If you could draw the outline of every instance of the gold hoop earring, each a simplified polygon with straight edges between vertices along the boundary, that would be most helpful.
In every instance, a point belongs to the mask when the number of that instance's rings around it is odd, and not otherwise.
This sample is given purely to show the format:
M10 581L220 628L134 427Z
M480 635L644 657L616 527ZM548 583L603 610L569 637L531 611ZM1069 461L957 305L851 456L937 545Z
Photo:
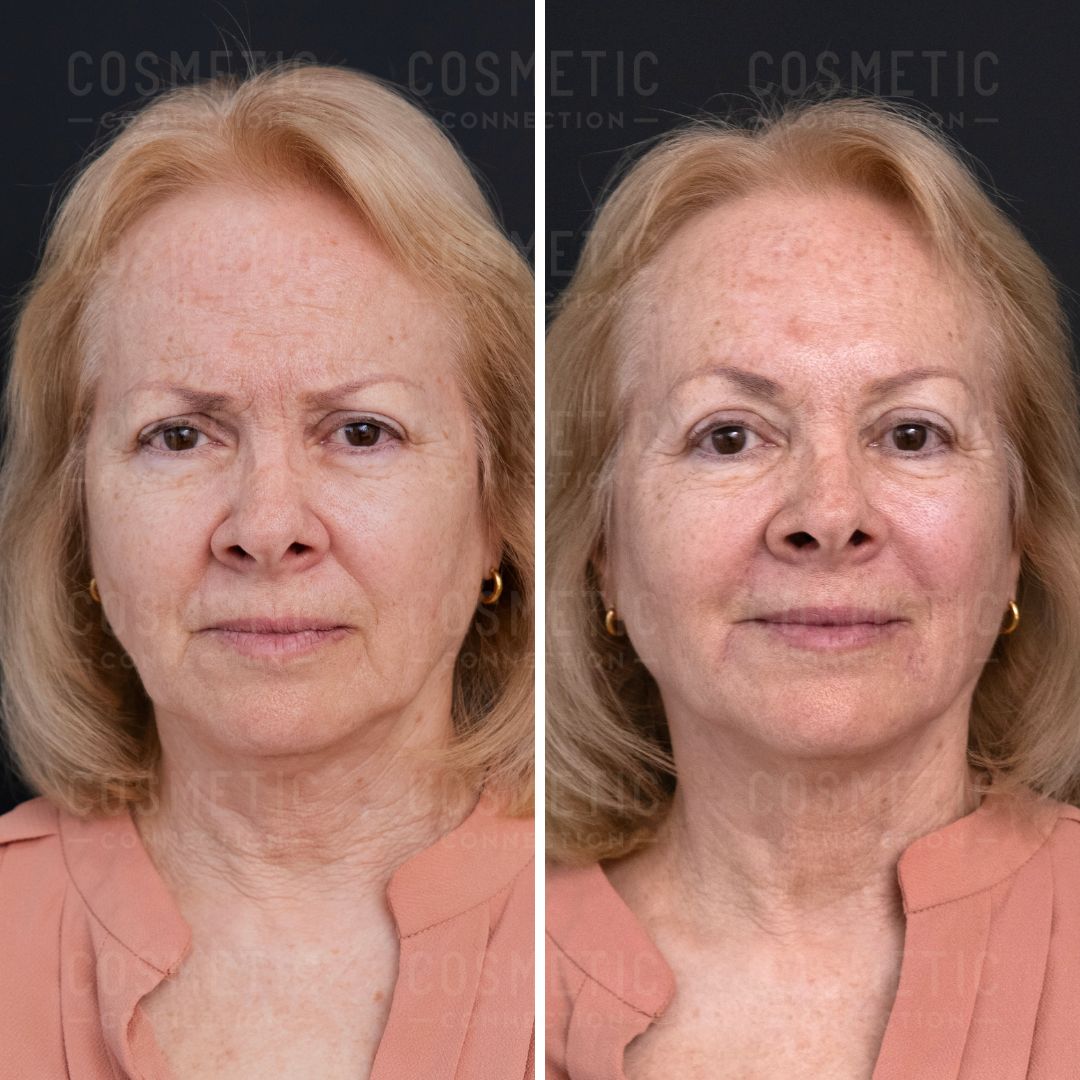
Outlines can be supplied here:
M89 591L91 597L95 602L99 603L101 602L101 598L97 588L96 578L90 578Z
M1018 606L1014 600L1010 600L1009 605L1010 621L1009 625L1000 631L1000 635L1004 636L1013 633L1018 627L1020 620L1020 614Z
M606 632L612 637L620 637L625 635L625 630L616 629L616 612L613 607L606 610L604 624Z
M486 595L481 588L480 599L481 603L487 605L493 605L497 602L501 595L503 590L503 583L502 578L497 568L493 568L490 572L490 576L494 581L494 588L492 592Z

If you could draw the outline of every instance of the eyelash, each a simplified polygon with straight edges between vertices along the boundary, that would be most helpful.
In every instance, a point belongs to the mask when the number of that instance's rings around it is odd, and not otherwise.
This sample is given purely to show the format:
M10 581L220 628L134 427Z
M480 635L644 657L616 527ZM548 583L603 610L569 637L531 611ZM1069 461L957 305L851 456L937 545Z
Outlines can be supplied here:
M906 458L926 458L950 449L954 441L950 432L942 426L926 419L915 417L900 418L887 429L887 433L906 426L915 426L924 427L938 436L942 445L931 450L913 451L889 450L890 453ZM714 432L727 428L740 428L750 431L755 430L748 425L735 422L712 424L699 435L691 436L691 446L702 450L708 456L718 458L734 458L743 457L752 451L744 450L736 454L728 454L710 453L704 450L703 444Z
M161 450L150 445L151 441L158 435L166 431L187 428L206 435L198 425L184 418L162 422L138 438L139 447L152 453L174 457L186 456L198 452L198 447L179 451ZM367 424L377 428L392 440L400 442L403 438L387 424L369 416L358 416L351 418L333 430L338 431L354 425ZM343 450L353 453L370 453L380 450L386 440L380 438L377 443L369 447L342 445Z

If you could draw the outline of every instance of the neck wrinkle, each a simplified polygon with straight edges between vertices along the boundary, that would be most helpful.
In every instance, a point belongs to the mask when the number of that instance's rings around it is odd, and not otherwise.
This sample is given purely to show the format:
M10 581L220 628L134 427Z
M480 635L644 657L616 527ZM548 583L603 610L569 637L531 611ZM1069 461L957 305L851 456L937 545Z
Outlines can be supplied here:
M977 772L967 764L966 733L942 740L940 730L913 747L910 743L880 753L871 760L821 763L810 761L767 762L740 752L735 739L725 739L723 754L678 754L679 780L670 810L651 844L604 869L632 908L654 928L666 927L688 937L703 936L702 945L725 923L737 934L749 933L784 942L801 936L821 940L849 934L856 926L901 933L905 918L896 865L911 842L974 811L982 801Z
M334 906L384 908L386 886L395 869L466 819L480 795L412 751L442 745L449 731L449 718L443 723L375 727L352 745L318 755L238 761L196 746L194 741L176 747L165 737L157 807L133 814L136 826L155 865L182 905L216 905L232 902L263 912L291 912L316 903ZM406 741L394 736L395 730L411 730Z

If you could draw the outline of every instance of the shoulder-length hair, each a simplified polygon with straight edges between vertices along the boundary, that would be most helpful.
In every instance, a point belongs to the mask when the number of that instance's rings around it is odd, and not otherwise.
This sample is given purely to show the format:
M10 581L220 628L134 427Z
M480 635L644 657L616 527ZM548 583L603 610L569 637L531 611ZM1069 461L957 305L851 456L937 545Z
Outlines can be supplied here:
M38 270L20 298L5 396L0 506L0 654L2 708L11 755L30 786L73 813L110 812L153 799L161 754L150 701L86 591L90 575L83 493L84 446L99 359L93 355L94 288L110 249L140 215L177 192L221 182L267 190L292 182L322 185L344 195L398 264L447 300L461 343L458 367L478 438L482 506L495 536L501 536L504 591L497 607L478 611L460 650L454 673L454 738L439 760L465 781L502 790L510 814L528 814L532 798L532 609L533 605L532 278L523 256L503 233L477 181L449 138L395 87L353 70L289 61L242 77L228 76L166 92L135 113L73 181L55 215Z
M677 777L658 687L626 639L608 636L593 560L603 549L621 428L623 327L641 274L679 225L726 200L764 189L811 193L839 186L866 192L911 213L943 266L977 290L993 323L993 366L1006 441L1013 535L1023 555L1018 598L1023 620L1018 632L998 639L976 686L969 726L969 761L992 772L1003 787L1023 784L1071 802L1080 794L1080 439L1068 326L1050 272L1016 228L985 194L963 154L914 109L854 95L791 104L754 115L747 123L704 119L663 137L627 171L600 206L573 279L556 307L547 346L550 457L548 467L547 736L549 852L556 861L576 862L624 856L648 841L669 807Z

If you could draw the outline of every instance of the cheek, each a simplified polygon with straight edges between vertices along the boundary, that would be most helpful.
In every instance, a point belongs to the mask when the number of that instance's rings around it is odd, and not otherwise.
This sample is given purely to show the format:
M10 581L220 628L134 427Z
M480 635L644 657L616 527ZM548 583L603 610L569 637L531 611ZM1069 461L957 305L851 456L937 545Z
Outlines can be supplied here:
M408 632L424 632L427 627L457 633L466 614L474 608L481 586L480 558L483 534L478 485L460 472L448 472L438 476L415 476L414 481L385 488L362 502L349 501L336 514L332 541L352 580L360 581L379 609L380 622L408 623Z
M476 601L481 582L477 575L483 538L478 485L464 464L429 459L376 479L343 474L309 493L307 510L291 517L298 539L321 543L327 565L313 577L326 587L351 591L335 599L360 620L405 634L457 631ZM91 558L96 572L113 583L109 620L120 638L135 639L177 624L191 607L216 608L224 591L244 592L242 583L226 581L213 548L215 529L228 528L228 495L204 472L138 475L138 469L103 470L88 477L87 494ZM249 520L231 539L243 547L243 529L259 527Z
M87 503L90 553L94 572L111 583L107 612L109 626L124 648L142 664L150 664L169 634L176 635L188 600L206 567L209 548L211 503L205 496L205 489L188 478L164 491L159 483L152 483L126 469L105 468L87 479Z
M921 598L928 605L931 631L936 624L944 633L951 623L959 623L961 632L970 636L994 636L1007 600L1003 592L1009 587L1004 581L1009 555L1008 502L995 491L958 486L930 499L907 499L891 517L892 545L918 595L913 598L917 607ZM954 625L948 632L957 632Z
M707 623L725 612L747 574L764 529L764 522L739 509L745 501L732 499L730 494L694 479L668 476L635 485L616 494L613 554L614 600L642 661L659 663L665 654L685 652L684 638L698 639L709 631Z
M702 621L720 617L726 603L744 595L755 574L755 560L762 556L770 515L782 508L782 493L769 483L729 486L701 477L657 474L620 484L615 491L614 542L611 557L615 602L636 639L654 638L653 651L661 648L665 636L703 633ZM899 590L911 589L910 604L927 607L939 626L960 619L968 629L995 628L1003 609L1001 583L1008 559L1007 497L996 486L968 477L956 477L952 483L885 482L868 485L867 522L876 520L882 546L869 577L881 577L881 587L891 602Z

